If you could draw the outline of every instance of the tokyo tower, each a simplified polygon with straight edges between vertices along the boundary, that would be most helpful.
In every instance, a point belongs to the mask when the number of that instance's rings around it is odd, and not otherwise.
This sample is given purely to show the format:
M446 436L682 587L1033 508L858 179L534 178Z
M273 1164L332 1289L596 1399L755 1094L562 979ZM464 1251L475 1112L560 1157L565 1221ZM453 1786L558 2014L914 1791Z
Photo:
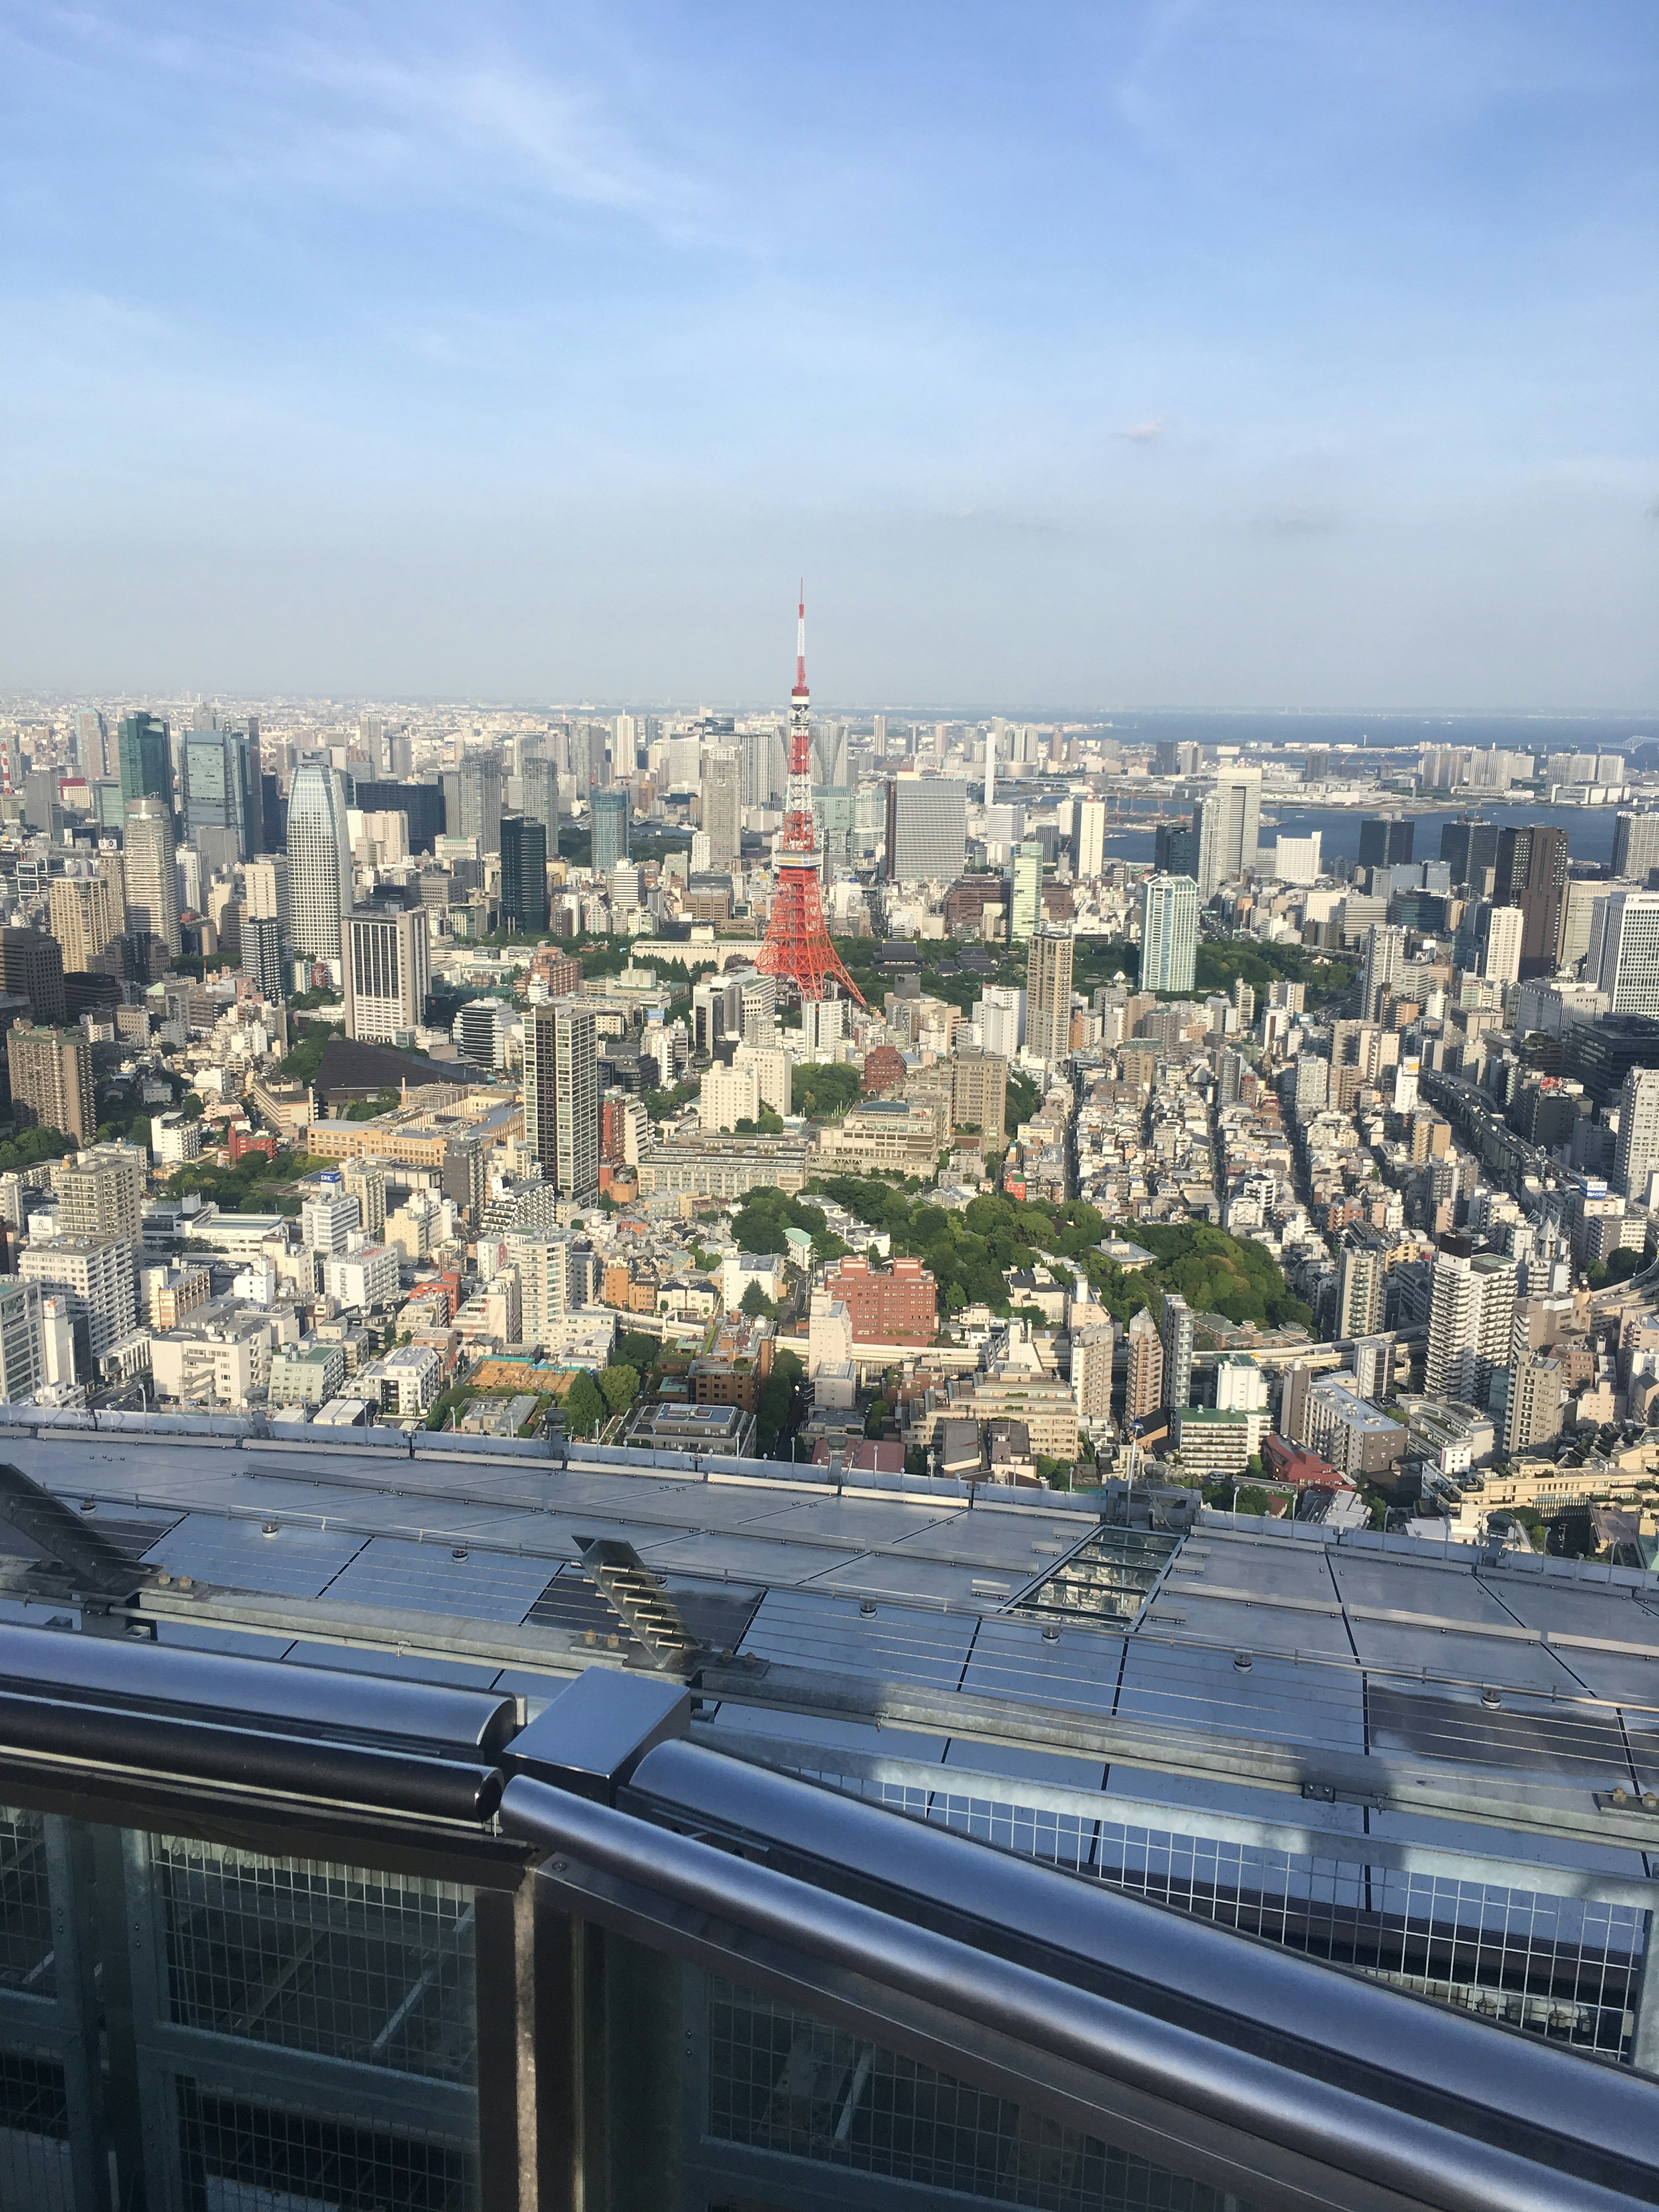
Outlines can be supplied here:
M803 1002L817 1002L833 995L837 984L862 1006L866 1003L830 942L824 922L820 892L820 854L817 850L812 802L809 696L805 673L804 585L798 615L797 669L790 709L788 774L784 828L777 863L776 884L768 934L756 963L758 969L792 987Z

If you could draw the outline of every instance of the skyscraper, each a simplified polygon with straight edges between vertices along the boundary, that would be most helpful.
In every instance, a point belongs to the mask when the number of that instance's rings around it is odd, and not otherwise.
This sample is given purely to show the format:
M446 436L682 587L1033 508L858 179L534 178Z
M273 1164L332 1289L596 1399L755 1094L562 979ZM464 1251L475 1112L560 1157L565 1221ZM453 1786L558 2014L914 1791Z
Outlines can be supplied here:
M240 930L242 970L254 981L264 998L274 1004L286 997L288 980L287 955L281 925L275 917L255 916L244 913Z
M54 1128L83 1144L91 1142L95 1127L90 1044L82 1032L46 1028L20 1022L11 1027L7 1041L14 1117L16 1126Z
M145 798L132 800L127 805L124 851L128 927L136 938L146 936L172 957L180 951L178 881L171 806L161 798Z
M499 755L493 752L475 752L465 757L459 773L458 792L459 821L450 824L450 833L477 839L481 856L499 852L501 814L501 765Z
M52 933L62 949L64 969L70 973L87 973L103 967L118 975L123 971L118 940L125 936L127 926L120 866L117 856L107 854L94 878L61 878L48 887Z
M1410 863L1413 856L1414 823L1411 818L1391 816L1361 820L1358 860L1362 866L1388 866Z
M430 989L428 927L424 908L412 909L364 909L353 913L347 921L344 985L346 1035L353 1039L389 1042L423 1023Z
M596 878L607 876L628 856L629 844L628 795L624 787L615 787L607 790L595 790L590 797L592 841L591 866Z
M1042 929L1032 940L1029 956L1026 1000L1026 1048L1049 1062L1064 1059L1069 1054L1074 945L1070 930Z
M1161 1334L1164 1365L1164 1404L1172 1409L1187 1407L1190 1403L1194 1326L1192 1314L1184 1299L1171 1291L1164 1294Z
M325 761L304 761L294 770L287 824L292 950L310 960L339 963L343 951L343 920L351 907L352 878L343 795L337 775Z
M261 841L260 760L256 722L246 726L193 730L186 733L181 749L181 805L186 840L201 854L206 868L228 870L260 850Z
M1194 829L1191 823L1159 823L1155 830L1154 866L1159 874L1188 875L1196 882L1197 841Z
M1485 1409L1494 1370L1508 1364L1517 1265L1512 1258L1487 1253L1474 1255L1468 1237L1446 1237L1432 1264L1425 1388L1431 1398L1459 1401Z
M1565 830L1530 823L1499 831L1493 896L1494 903L1520 907L1523 917L1519 979L1525 981L1557 972L1564 930L1569 840Z
M1477 909L1476 931L1480 975L1490 980L1507 985L1519 980L1524 916L1519 907L1499 906L1482 902Z
M740 858L741 755L736 747L722 746L706 748L702 756L699 788L701 827L709 840L709 870L714 873L728 872L737 866Z
M1383 999L1400 975L1406 956L1406 933L1402 927L1373 924L1367 930L1361 967L1359 1017L1363 1023L1374 1024L1379 1019Z
M63 1024L68 1017L64 981L64 967L61 946L55 939L35 930L8 927L0 930L0 989L27 998L33 1021L47 1025Z
M76 756L83 774L92 781L106 779L118 771L112 759L106 718L99 709L80 709L76 715Z
M1080 881L1097 879L1103 872L1104 860L1103 848L1106 817L1104 802L1085 799L1077 803L1073 857L1074 873Z
M1028 942L1041 927L1042 915L1042 890L1043 854L1042 843L1034 838L1022 841L1016 848L1012 857L1010 936L1012 942Z
M907 771L889 780L886 788L886 879L892 884L951 883L961 873L965 855L967 787L962 781L928 778Z
M135 714L123 717L118 727L118 771L123 802L148 798L160 799L171 810L173 787L169 732L167 720L148 714Z
M544 823L523 816L507 815L501 823L501 880L500 908L501 926L514 934L532 934L545 931L550 924L547 880L547 834Z
M1199 897L1197 883L1186 876L1155 876L1144 882L1141 896L1142 921L1140 988L1150 992L1185 993L1194 989L1199 934Z
M588 1003L567 997L530 1007L525 1018L524 1103L526 1140L560 1198L580 1203L595 1196L599 1188L599 1118L595 1014Z
M1126 1425L1155 1412L1163 1404L1164 1349L1157 1323L1149 1310L1142 1307L1129 1321L1127 1334L1127 1353L1124 1408Z
M1659 867L1659 811L1641 814L1621 811L1617 817L1612 864L1613 878L1646 885L1651 872Z
M1194 825L1200 902L1206 902L1221 883L1237 878L1256 866L1261 783L1261 770L1236 770L1219 775L1214 790L1202 794L1195 807Z
M538 753L524 760L521 773L523 817L543 825L549 859L557 858L558 810L557 763L544 755Z
M1612 1013L1659 1017L1659 892L1619 891L1595 902L1584 974L1607 995Z
M1659 1166L1659 1066L1632 1067L1626 1072L1620 1096L1620 1121L1614 1178L1617 1189L1629 1199L1644 1204L1650 1177Z
M1477 896L1485 896L1487 874L1496 867L1498 835L1497 825L1461 819L1443 823L1440 844L1440 859L1449 866L1454 886L1466 888Z
M284 955L290 950L292 921L289 883L289 863L286 854L270 854L249 864L244 873L244 895L246 916L257 920L276 923Z

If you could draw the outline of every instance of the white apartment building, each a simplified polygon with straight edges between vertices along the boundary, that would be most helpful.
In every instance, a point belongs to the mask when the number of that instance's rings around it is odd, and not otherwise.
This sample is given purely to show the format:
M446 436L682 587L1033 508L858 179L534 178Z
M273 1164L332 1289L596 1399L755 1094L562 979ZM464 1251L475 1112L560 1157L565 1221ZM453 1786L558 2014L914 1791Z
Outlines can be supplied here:
M520 1318L524 1342L545 1345L550 1340L554 1324L569 1310L569 1237L558 1231L532 1231L511 1232L502 1242L508 1263L519 1274Z
M301 1243L306 1250L327 1255L344 1251L349 1235L362 1227L360 1199L346 1190L338 1176L319 1185L302 1203L301 1217Z
M346 922L344 945L346 1036L357 1040L388 1042L409 1035L424 1021L430 986L428 935L425 911L375 910L352 913Z
M20 1258L19 1274L64 1299L73 1322L85 1321L90 1353L94 1361L134 1331L136 1319L134 1249L124 1237L96 1238L59 1238L27 1247Z
M792 1112L792 1087L791 1062L788 1054L781 1047L744 1042L735 1049L733 1068L751 1072L755 1075L761 1103L784 1117Z
M363 1369L356 1380L367 1391L377 1391L379 1407L383 1413L399 1418L417 1418L427 1413L441 1392L441 1363L437 1350L428 1346L411 1345L399 1347Z
M1659 1166L1659 1068L1631 1068L1626 1075L1620 1099L1620 1122L1614 1179L1617 1188L1629 1200L1647 1205L1650 1183Z
M1512 1315L1516 1291L1516 1265L1514 1258L1455 1249L1437 1252L1432 1268L1425 1389L1430 1399L1485 1407L1493 1370L1509 1364Z
M702 1079L698 1103L700 1125L706 1130L732 1131L739 1121L757 1121L761 1098L758 1074L752 1066L724 1066L717 1064L706 1071Z
M386 1246L363 1244L358 1249L329 1255L323 1261L323 1290L347 1309L366 1312L396 1302L399 1287L399 1269L398 1251Z
M9 1275L0 1277L0 1402L16 1402L31 1397L47 1381L45 1337L42 1322L42 1294L39 1283Z

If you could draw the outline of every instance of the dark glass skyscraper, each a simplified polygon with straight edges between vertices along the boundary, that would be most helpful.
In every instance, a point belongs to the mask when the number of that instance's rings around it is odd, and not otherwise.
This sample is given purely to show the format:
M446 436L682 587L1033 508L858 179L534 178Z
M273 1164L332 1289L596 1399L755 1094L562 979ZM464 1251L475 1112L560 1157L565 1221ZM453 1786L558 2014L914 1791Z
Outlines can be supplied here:
M171 807L173 793L168 725L164 719L142 713L123 717L118 726L118 769L123 804L142 798L157 798Z
M1495 824L1457 819L1443 823L1441 833L1440 858L1450 866L1453 884L1480 891L1486 872L1496 866L1499 831Z
M356 787L356 805L364 813L400 811L406 817L408 845L410 854L433 851L435 839L445 829L445 803L441 786L432 783L359 780Z
M500 915L502 927L519 935L544 931L550 924L546 867L546 830L544 823L519 815L502 816L500 827L501 878Z
M592 867L596 876L606 875L628 856L628 799L625 788L615 787L606 790L595 790L591 796L592 842Z
M181 795L185 840L198 849L208 866L227 868L257 854L261 849L263 799L256 724L252 733L237 729L193 730L186 733L181 754Z
M1195 876L1196 842L1194 830L1189 823L1161 823L1155 830L1155 867L1159 874Z
M1414 823L1409 818L1385 817L1366 818L1361 822L1358 860L1361 866L1379 866L1408 864L1413 858Z
M1499 830L1493 898L1496 904L1521 907L1523 915L1520 974L1521 981L1554 974L1559 961L1565 912L1568 847L1567 833L1560 829L1528 824Z

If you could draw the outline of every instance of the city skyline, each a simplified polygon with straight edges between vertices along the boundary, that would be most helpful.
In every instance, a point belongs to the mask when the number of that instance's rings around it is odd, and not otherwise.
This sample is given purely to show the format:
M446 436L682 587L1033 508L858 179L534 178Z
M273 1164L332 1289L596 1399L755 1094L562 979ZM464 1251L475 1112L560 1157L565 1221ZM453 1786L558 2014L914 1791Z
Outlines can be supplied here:
M1645 149L1656 61L1648 17L1624 4L1570 22L1544 8L1384 9L1059 6L1036 21L987 6L772 21L730 4L696 18L639 3L605 15L297 8L234 27L195 5L15 13L3 37L17 123L0 158L11 199L9 640L0 681L7 690L422 697L775 698L780 580L805 568L818 615L820 697L1091 710L1123 702L1336 711L1641 709L1659 694L1650 605L1659 536L1650 308L1631 277L1651 254L1653 182ZM143 161L122 125L145 118Z

